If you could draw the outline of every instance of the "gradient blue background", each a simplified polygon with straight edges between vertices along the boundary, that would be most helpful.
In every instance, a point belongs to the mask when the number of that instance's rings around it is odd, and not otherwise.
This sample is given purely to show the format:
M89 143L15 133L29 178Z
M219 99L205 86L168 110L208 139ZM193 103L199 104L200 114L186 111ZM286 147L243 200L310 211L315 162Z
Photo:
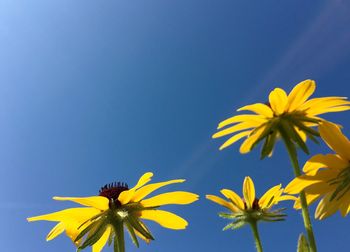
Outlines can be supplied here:
M52 201L51 196L87 196L96 194L101 185L115 181L126 181L132 186L145 171L154 171L154 182L184 177L188 180L185 184L169 186L168 190L188 190L201 194L201 200L189 206L170 206L165 208L186 217L190 224L187 230L179 232L165 229L153 223L148 223L157 240L148 245L142 243L139 251L165 252L186 251L254 251L253 239L249 227L236 231L220 231L227 221L216 216L223 208L204 199L204 194L218 194L221 188L231 188L240 193L244 176L250 175L255 182L258 195L280 182L286 185L293 177L287 155L280 142L272 158L260 161L258 149L247 155L238 154L239 143L221 152L217 149L225 139L210 139L220 121L235 114L236 109L246 104L267 100L268 94L273 88L279 86L289 91L299 81L310 78L318 82L315 96L350 95L350 3L346 0L317 1L173 0L126 1L114 0L0 0L0 189L1 251L9 252L18 251L75 251L72 242L63 235L47 244L44 238L54 223L45 222L27 223L26 217L63 209L75 204ZM288 202L281 205L289 208L287 222L259 225L265 251L295 251L298 236L303 229L300 213L291 209L292 204ZM349 234L349 218L342 218L339 213L323 221L313 221L319 251L343 251L348 248ZM324 116L345 126L344 132L350 137L350 112ZM312 154L331 152L324 145L318 146L310 142ZM126 239L127 251L136 251L131 241ZM308 157L302 154L300 158L302 164Z

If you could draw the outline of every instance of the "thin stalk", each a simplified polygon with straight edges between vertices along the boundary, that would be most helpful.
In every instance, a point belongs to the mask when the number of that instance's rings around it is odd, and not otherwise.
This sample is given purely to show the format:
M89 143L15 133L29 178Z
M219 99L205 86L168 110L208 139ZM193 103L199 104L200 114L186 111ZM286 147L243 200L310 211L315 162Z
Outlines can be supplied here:
M262 246L258 230L257 226L257 222L256 221L252 221L251 223L250 221L250 225L252 229L255 242L257 252L263 252Z
M304 191L300 191L300 200L302 209L302 213L304 224L304 226L307 232L309 244L310 246L310 252L317 252L316 244L314 235L311 222L308 208L306 198ZM286 146L293 168L295 176L296 177L301 175L301 172L300 167L298 162L297 153L295 146L290 140L287 136L282 136L285 135L281 132L282 137Z

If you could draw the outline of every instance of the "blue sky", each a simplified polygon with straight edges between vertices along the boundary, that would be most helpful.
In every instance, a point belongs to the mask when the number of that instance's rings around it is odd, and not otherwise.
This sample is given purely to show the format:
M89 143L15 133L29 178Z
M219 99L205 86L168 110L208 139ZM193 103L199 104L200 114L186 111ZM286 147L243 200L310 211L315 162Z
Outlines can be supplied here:
M293 177L285 150L279 143L272 158L260 161L258 150L246 155L239 155L238 144L223 151L217 149L223 141L210 139L219 121L235 114L236 109L246 104L267 100L268 94L274 87L281 87L289 91L297 82L310 78L317 81L315 96L350 96L350 4L347 0L321 1L298 1L165 0L133 1L59 0L0 0L0 188L1 192L0 217L3 227L0 231L3 251L75 251L68 237L62 236L46 244L45 237L53 224L48 222L26 223L26 217L74 206L74 204L53 201L51 196L94 196L105 183L122 180L132 186L145 171L154 171L154 181L187 178L186 184L170 186L168 190L189 190L201 195L200 201L188 206L171 206L166 208L186 218L190 224L187 230L179 232L164 229L153 223L148 223L156 239L151 245L142 244L138 251L167 252L182 251L254 251L253 239L249 227L236 231L220 231L226 222L216 215L222 208L204 199L204 194L218 194L221 188L230 188L240 193L243 179L248 175L255 181L258 194L279 183L286 185ZM260 224L263 245L266 251L295 251L298 234L303 231L300 213L292 210L292 203L286 203L288 218L284 223ZM337 214L324 221L313 221L319 251L335 251L343 249L348 240L348 218L342 218ZM343 131L350 137L350 112L324 116L345 126ZM312 154L329 152L325 145L317 146L310 142ZM136 251L130 241L126 239L127 251ZM300 155L301 164L309 157Z

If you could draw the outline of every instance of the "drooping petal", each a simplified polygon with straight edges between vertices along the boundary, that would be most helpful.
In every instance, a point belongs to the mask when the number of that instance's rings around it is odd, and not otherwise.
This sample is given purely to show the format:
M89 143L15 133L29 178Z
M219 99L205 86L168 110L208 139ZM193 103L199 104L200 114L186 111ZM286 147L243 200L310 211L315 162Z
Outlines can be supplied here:
M269 98L269 102L272 109L276 115L280 115L284 113L285 111L285 109L288 99L286 92L282 89L280 88L276 88L270 93Z
M185 229L188 224L186 220L179 216L170 212L162 210L144 210L146 211L141 211L141 215L140 218L154 221L156 222L163 227L176 230Z
M240 153L243 154L250 152L251 149L253 145L259 138L264 131L266 127L267 126L263 126L257 129L256 129L254 133L248 136L248 138L244 141L240 147Z
M196 194L188 192L182 191L177 191L173 192L169 192L157 195L153 197L146 199L142 200L141 203L144 207L160 206L170 204L189 204L197 200L199 196Z
M129 203L129 202L133 197L135 193L135 191L149 182L153 176L153 173L149 172L143 174L137 183L134 187L128 190L121 192L118 198L118 201L123 205Z
M141 200L156 190L167 185L173 184L176 183L181 183L185 182L185 179L178 179L174 180L171 180L163 182L154 183L146 185L140 188L136 191L131 199L132 202L137 202Z
M238 111L242 111L246 110L251 111L259 115L262 115L268 118L272 118L273 116L273 112L271 108L265 104L261 103L254 103L256 104L247 105L236 110Z
M336 169L337 170L342 169L348 166L348 162L339 156L335 154L330 154L322 155L324 154L319 154L310 158L305 164L303 168L303 170L306 174L311 176L316 174L320 168Z
M63 232L64 232L65 228L63 223L61 222L59 222L49 233L46 238L47 241L49 241L55 238Z
M227 198L231 200L232 202L238 209L243 210L244 210L244 203L240 196L235 193L234 191L227 189L222 189L220 192Z
M341 213L341 214L344 218L350 211L350 194L349 192L345 195L344 195L341 203L339 207L339 209Z
M111 231L111 227L108 226L103 234L98 241L94 244L93 244L92 248L92 252L100 252L103 248L107 242L109 238Z
M250 114L243 114L241 115L237 115L229 118L219 123L219 124L217 129L220 129L230 124L241 122L247 122L258 123L262 123L266 122L267 119L263 116L262 115Z
M94 208L71 208L59 211L48 214L26 218L29 222L42 220L49 221L68 221L76 219L80 220L81 219L88 219L100 213L100 210L98 210Z
M266 192L265 193L259 200L259 205L262 209L266 208L271 207L271 204L273 200L277 200L275 199L274 199L276 192L278 192L281 188L281 184L280 184L271 188Z
M251 132L251 130L247 130L249 131L244 131L234 135L234 136L231 137L221 145L219 149L221 150L231 145L239 140L244 137L248 136Z
M332 123L325 121L324 121L320 124L319 128L320 134L322 138L332 150L333 150L343 158L346 160L350 160L350 143L347 137L343 135L341 131L338 126Z
M84 197L60 197L56 196L52 198L55 200L62 201L72 201L79 204L86 206L94 207L95 208L103 211L108 209L108 206L109 202L108 198L100 196Z
M254 184L252 180L249 176L246 176L243 185L243 193L244 199L248 209L251 209L253 205L253 203L255 199L255 189Z
M230 202L228 202L225 200L217 196L213 195L206 195L206 197L207 199L212 201L224 207L225 207L233 212L237 212L241 210Z
M288 103L286 107L287 112L291 112L295 110L300 106L312 95L315 90L316 86L315 82L312 80L305 80L296 85L293 89L288 96Z
M211 137L213 138L217 138L228 135L234 133L238 131L245 130L253 128L255 128L261 125L261 122L244 122L237 124L233 126L220 131L216 133Z

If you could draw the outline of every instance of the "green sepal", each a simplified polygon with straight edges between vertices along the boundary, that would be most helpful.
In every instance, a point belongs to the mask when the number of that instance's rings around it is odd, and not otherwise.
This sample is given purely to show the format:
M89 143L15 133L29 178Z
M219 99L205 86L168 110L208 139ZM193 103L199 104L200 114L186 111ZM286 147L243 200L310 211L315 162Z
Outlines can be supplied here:
M238 229L242 227L246 224L248 224L245 221L237 220L234 222L230 223L223 228L223 231L225 231L229 229L234 229L232 230Z
M140 224L140 220L138 218L131 215L129 215L126 217L126 221L136 230L140 233L146 238L149 239L154 240L153 236L150 233L146 228L143 227L145 226Z
M93 231L89 233L88 236L84 242L78 247L81 249L83 249L87 247L87 246L91 246L97 242L102 236L105 232L107 227L107 223L106 221L102 221L97 224L99 225L92 228L96 230L90 230Z
M136 247L139 248L139 243L136 235L134 229L128 221L125 221L125 224L129 232L131 238Z
M264 145L263 145L260 158L261 160L265 158L266 156L270 155L273 150L276 141L277 135L277 131L275 130L271 132L267 135L265 139Z
M290 137L305 153L309 155L309 151L307 146L303 140L295 129L293 125L291 123L282 121L281 123L281 127L283 127L285 131Z
M259 137L252 145L250 149L251 150L253 150L264 138L270 134L275 130L276 126L277 125L276 120L272 120L268 122L267 123L260 126L253 130L254 131L250 134L253 134L262 127L265 127L264 131L263 131Z
M310 135L312 135L316 137L320 137L320 136L319 132L310 127L309 127L305 125L301 122L297 120L293 120L293 124L306 133Z
M299 236L297 248L297 252L310 252L309 245L306 238L305 238L304 234L301 233Z

